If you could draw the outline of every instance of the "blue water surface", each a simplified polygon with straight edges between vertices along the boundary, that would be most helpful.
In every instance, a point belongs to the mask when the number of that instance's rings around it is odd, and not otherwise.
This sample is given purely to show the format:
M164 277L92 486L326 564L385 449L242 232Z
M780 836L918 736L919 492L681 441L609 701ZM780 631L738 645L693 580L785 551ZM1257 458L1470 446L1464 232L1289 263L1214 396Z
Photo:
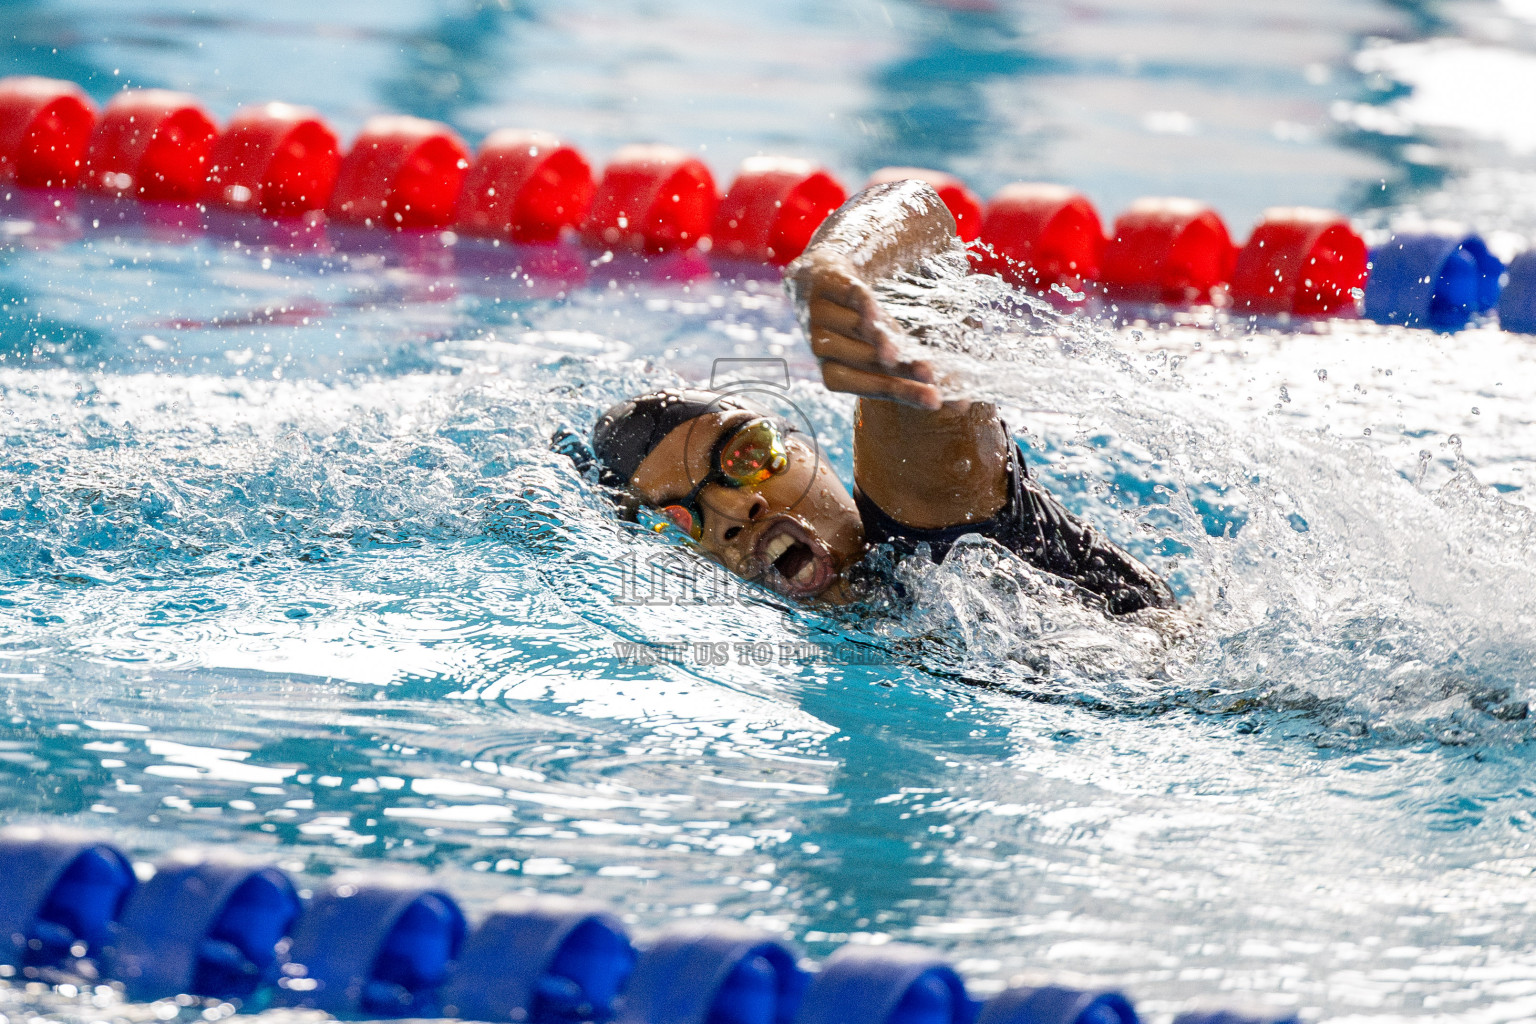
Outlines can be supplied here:
M546 440L562 424L584 432L605 404L659 383L707 380L719 356L785 361L791 400L846 475L852 405L823 391L774 274L683 256L646 264L581 249L517 250L432 233L389 237L60 194L11 192L0 203L0 818L70 822L106 833L142 861L185 843L228 843L314 877L362 864L431 871L474 912L509 890L577 893L611 902L640 933L682 916L746 919L824 954L843 941L915 940L950 954L981 994L1024 976L1123 986L1153 1018L1202 999L1298 1010L1313 1018L1511 1020L1536 1013L1531 728L1520 712L1533 682L1536 540L1528 509L1536 377L1529 341L1485 324L1453 337L1365 324L1246 326L1207 316L1126 326L1018 307L988 313L993 349L951 369L1001 403L1041 475L1067 501L1176 581L1188 613L1160 624L1112 622L985 544L894 568L906 596L842 611L799 609L712 575L693 555L627 524ZM1536 54L1536 13L1527 2L975 2L199 4L41 0L0 5L0 71L74 78L103 100L125 84L190 89L220 115L272 97L315 105L348 137L368 115L392 110L447 120L472 140L504 124L556 129L600 161L624 142L658 140L696 149L722 176L756 152L813 156L852 184L889 162L960 172L984 194L1011 180L1046 178L1085 188L1108 217L1139 194L1188 194L1214 202L1239 234L1270 204L1339 205L1368 230L1440 217L1474 222L1506 256L1536 234L1536 194L1516 96ZM0 1013L20 1019L138 1021L144 1011L98 997L3 988Z

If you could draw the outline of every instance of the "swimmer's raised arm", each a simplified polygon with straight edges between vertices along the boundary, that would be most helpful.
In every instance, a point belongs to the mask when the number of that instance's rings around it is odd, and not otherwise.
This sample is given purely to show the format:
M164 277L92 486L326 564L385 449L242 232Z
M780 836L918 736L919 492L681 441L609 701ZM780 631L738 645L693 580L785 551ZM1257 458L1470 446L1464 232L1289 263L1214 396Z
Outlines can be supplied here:
M876 186L859 194L832 215L814 235L804 255L786 268L786 279L828 389L861 397L854 441L855 481L863 495L902 525L930 529L978 523L998 512L1007 500L1011 443L992 406L984 403L946 403L933 382L933 370L924 360L901 361L895 342L903 331L880 307L872 284L902 273L913 273L923 259L959 250L953 217L929 185L911 180Z
M990 402L945 402L926 361L901 361L896 343L903 329L881 309L873 286L900 274L923 274L922 260L931 257L964 257L951 215L929 185L909 180L873 187L852 198L817 231L803 256L786 269L786 278L828 389L860 396L854 432L855 499L867 541L945 550L959 537L972 532L991 538L1040 567L1103 597L1112 613L1177 606L1172 592L1156 574L1076 517L1029 475L1021 453Z

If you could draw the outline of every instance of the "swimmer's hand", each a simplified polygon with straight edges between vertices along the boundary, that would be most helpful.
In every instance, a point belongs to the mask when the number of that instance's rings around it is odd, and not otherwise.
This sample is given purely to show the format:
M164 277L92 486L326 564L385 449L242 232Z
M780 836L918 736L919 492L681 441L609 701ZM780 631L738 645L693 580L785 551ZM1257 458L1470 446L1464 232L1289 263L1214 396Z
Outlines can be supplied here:
M792 290L800 306L811 348L820 363L824 384L831 391L890 401L921 409L939 410L944 403L928 361L901 359L896 342L903 334L901 327L882 309L874 293L853 262L841 253L815 248L790 267Z
M830 390L937 412L944 404L929 362L901 359L897 344L904 331L881 307L871 285L916 272L924 260L956 251L959 244L953 217L933 189L920 181L906 180L870 187L852 198L822 223L799 259L786 268L786 281L798 307L813 352L820 361L824 382Z

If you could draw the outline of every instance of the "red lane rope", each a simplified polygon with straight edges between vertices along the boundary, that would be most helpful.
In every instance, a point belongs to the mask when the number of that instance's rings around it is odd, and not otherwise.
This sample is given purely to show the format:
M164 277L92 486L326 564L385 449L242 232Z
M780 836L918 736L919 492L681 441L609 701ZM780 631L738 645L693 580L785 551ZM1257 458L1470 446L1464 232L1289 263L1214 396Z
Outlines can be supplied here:
M525 244L550 244L571 230L594 248L650 254L709 249L719 258L783 265L801 254L817 226L846 199L846 190L825 169L803 160L760 156L744 162L723 198L707 165L686 151L662 145L632 145L618 151L598 177L579 151L547 132L494 131L474 154L448 125L406 116L373 117L347 151L316 111L277 102L240 109L222 131L194 96L158 89L125 89L99 110L75 83L21 75L0 80L0 183L29 188L77 188L149 201L198 202L278 219L323 214L336 222L394 230L445 229ZM1180 305L1213 302L1247 313L1323 315L1352 310L1367 276L1365 244L1341 214L1295 207L1268 210L1240 250L1214 209L1189 199L1145 199L1117 218L1107 237L1089 199L1059 185L1014 182L984 204L960 179L943 171L892 166L876 172L867 184L913 178L930 183L953 214L961 240L972 244L976 267L1032 289L1102 294L1111 299Z

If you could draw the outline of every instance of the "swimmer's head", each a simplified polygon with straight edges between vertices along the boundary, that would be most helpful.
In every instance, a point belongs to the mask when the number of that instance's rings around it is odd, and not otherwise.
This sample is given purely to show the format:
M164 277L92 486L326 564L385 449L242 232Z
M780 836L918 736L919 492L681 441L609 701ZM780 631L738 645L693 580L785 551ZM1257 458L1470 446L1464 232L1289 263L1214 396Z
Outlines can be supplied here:
M597 422L591 439L602 483L626 491L694 539L703 551L732 571L789 597L808 598L825 594L864 553L862 522L848 490L813 446L791 428L738 397L693 388L653 392L612 406Z

